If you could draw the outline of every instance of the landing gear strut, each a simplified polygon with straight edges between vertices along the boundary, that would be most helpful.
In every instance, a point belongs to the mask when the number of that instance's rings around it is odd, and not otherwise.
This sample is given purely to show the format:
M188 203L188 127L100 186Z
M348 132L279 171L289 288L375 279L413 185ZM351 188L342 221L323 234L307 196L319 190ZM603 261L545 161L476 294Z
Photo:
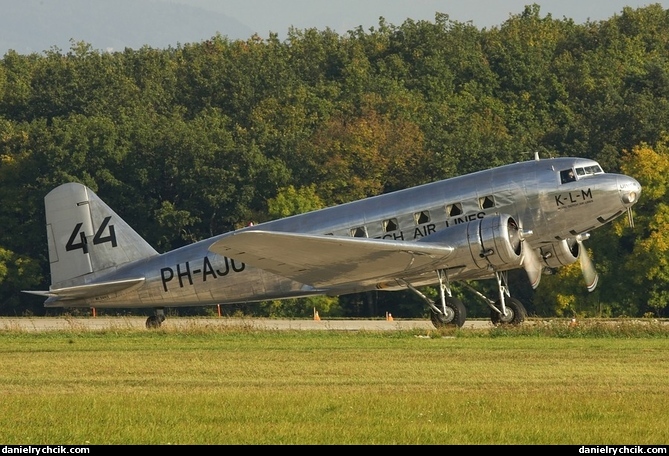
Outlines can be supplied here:
M437 270L439 285L440 306L419 291L409 283L405 283L408 288L427 302L431 312L431 321L436 328L450 326L463 327L466 317L466 308L460 300L453 297L445 270ZM495 325L519 325L525 320L527 313L522 303L518 300L511 297L507 283L507 272L495 271L499 292L499 299L495 301L491 300L465 282L461 282L473 292L484 300L491 310L491 322Z
M437 272L439 283L440 306L438 306L430 299L410 284L407 282L407 287L423 299L424 299L430 308L431 316L431 321L436 328L440 328L448 326L462 327L466 319L466 309L463 303L458 299L453 297L449 286L447 282L447 277L444 270L438 270Z
M456 298L450 297L446 297L446 302L438 312L430 308L430 315L431 321L436 328L439 328L447 326L463 327L466 317L466 309L463 303Z
M518 300L511 297L507 284L507 272L495 272L495 276L497 280L499 292L499 299L496 301L491 300L481 293L476 290L465 282L464 284L473 292L483 299L491 309L491 321L495 326L500 325L519 325L525 320L527 313L522 303Z
M165 314L163 308L155 308L155 315L149 316L146 321L146 325L147 329L152 329L160 327L162 322L166 320Z
M491 310L491 320L494 325L518 325L522 323L526 316L526 311L521 302L514 298L509 297L506 301L505 306L505 314L502 315L497 309ZM498 300L495 307L501 307Z

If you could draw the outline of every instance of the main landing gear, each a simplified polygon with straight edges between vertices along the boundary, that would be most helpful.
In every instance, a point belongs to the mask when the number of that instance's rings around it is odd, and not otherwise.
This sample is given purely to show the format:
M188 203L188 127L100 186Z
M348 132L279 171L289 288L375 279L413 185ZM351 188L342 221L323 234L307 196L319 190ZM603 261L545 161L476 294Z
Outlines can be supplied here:
M147 329L152 329L161 327L162 322L166 319L164 311L164 308L155 308L155 315L149 316L146 321L146 325Z
M466 309L463 303L458 299L453 297L445 270L437 270L439 285L440 304L438 305L410 284L406 284L408 288L425 300L430 309L432 323L437 328L449 326L462 327L466 319ZM495 272L499 291L499 299L495 301L491 300L465 282L463 283L478 296L482 298L491 309L491 322L495 325L519 325L525 320L527 313L522 303L518 300L511 297L507 284L507 272Z
M439 281L439 286L440 306L438 306L430 299L410 284L406 284L409 289L426 301L430 309L431 315L430 315L433 325L437 328L448 326L462 327L466 319L466 309L463 303L458 299L453 297L449 286L447 282L447 277L444 270L436 270Z

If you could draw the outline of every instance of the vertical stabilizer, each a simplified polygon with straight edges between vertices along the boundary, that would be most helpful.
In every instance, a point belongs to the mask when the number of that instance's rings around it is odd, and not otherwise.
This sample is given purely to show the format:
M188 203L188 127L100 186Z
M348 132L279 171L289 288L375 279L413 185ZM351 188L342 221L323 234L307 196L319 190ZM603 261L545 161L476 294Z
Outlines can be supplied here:
M90 189L79 183L67 183L56 188L46 195L45 202L51 281L52 286L75 278L82 277L81 281L72 281L84 283L83 276L95 272L102 271L155 255L158 253Z

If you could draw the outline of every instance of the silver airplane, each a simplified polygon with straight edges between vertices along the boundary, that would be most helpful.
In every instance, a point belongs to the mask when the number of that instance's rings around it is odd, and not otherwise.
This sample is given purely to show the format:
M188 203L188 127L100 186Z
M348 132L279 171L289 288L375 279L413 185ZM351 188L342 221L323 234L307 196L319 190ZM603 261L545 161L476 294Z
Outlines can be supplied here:
M155 308L145 325L157 328L165 319L164 308L241 303L319 295L334 296L372 290L411 290L426 300L434 326L463 326L467 312L463 303L452 295L450 283L495 278L499 293L493 300L470 288L489 305L493 324L520 324L527 315L523 304L509 294L507 271L524 267L533 288L537 288L543 271L580 261L588 290L593 291L599 278L582 244L590 232L627 212L632 223L631 207L638 201L642 186L632 177L604 172L596 161L580 158L539 159L538 154L535 159L494 168L248 227L206 239L162 254L154 249L90 189L76 182L59 186L46 195L45 202L51 285L48 291L25 291L47 297L44 307L125 308ZM438 285L439 300L431 300L417 288Z

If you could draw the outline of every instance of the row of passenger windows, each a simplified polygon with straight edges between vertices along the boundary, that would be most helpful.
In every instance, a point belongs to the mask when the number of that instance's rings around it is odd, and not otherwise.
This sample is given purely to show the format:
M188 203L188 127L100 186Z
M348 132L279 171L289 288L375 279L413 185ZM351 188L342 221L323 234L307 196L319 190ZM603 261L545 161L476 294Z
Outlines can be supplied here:
M393 232L400 229L398 221L395 217L382 221L383 231L385 233ZM429 210L413 213L415 225L422 225L430 222L431 218ZM446 206L446 213L448 217L455 217L463 214L463 207L462 203L454 203ZM478 203L478 207L482 210L491 208L495 206L494 195L489 195L479 198ZM350 229L350 235L353 237L366 237L368 236L366 228L363 226Z

